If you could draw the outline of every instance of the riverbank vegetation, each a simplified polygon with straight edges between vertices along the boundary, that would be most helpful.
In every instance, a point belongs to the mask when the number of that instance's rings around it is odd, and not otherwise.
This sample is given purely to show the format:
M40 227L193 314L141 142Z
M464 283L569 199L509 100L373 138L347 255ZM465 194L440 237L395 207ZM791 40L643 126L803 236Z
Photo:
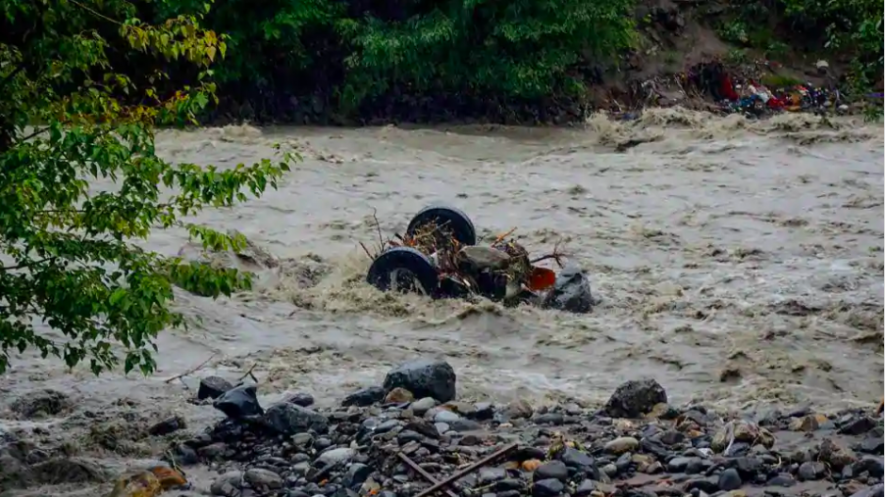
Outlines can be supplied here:
M637 13L663 3L644 0L407 0L384 2L369 0L268 0L257 5L243 0L219 0L206 16L205 27L228 35L230 53L215 71L224 111L234 116L297 122L345 123L402 120L418 122L481 118L502 122L561 122L580 119L589 108L588 89L615 83L626 78L627 60L643 51L637 42L643 26ZM773 0L768 2L725 0L692 6L672 5L685 17L712 26L738 47L754 49L774 59L788 60L798 53L811 54L849 67L845 73L856 92L867 91L882 82L882 5L880 0ZM150 12L156 21L178 14L192 14L203 7L202 2L168 1Z
M397 121L432 122L474 118L502 122L562 122L580 120L593 102L588 100L588 90L617 84L630 76L631 64L653 65L640 41L649 12L670 9L684 22L705 25L738 50L748 49L773 60L790 61L803 54L829 60L846 79L838 84L859 94L882 85L882 5L880 0L773 0L766 2L738 0L678 4L665 0L404 0L381 2L373 0L265 0L256 3L243 0L218 0L211 4L195 0L163 0L152 2L134 2L127 18L160 25L170 19L198 16L200 27L219 34L228 51L204 76L216 84L220 102L200 115L205 122L224 117L276 122L351 124ZM166 91L194 83L198 73L192 66L166 62L113 45L109 54L118 71L141 83L146 69L165 72L170 79L151 83ZM35 3L51 10L57 5L80 5L95 12L80 28L108 32L104 2L93 0L41 0ZM16 47L29 30L17 27L0 36L1 43ZM678 28L664 35L677 38L683 35ZM685 60L684 54L672 53L675 61Z

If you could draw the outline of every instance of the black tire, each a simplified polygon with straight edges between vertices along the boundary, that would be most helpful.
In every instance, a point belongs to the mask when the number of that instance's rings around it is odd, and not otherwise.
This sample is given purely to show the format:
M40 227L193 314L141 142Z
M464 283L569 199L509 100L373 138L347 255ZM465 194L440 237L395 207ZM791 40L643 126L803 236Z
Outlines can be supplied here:
M380 290L385 291L395 290L405 292L424 293L436 299L439 293L439 278L437 270L429 258L417 250L407 247L393 247L382 252L372 263L367 274L366 281ZM414 285L416 283L420 284L424 291Z
M462 245L475 245L477 240L475 227L470 219L464 212L457 208L444 204L433 204L424 208L415 215L410 222L406 231L406 235L413 235L416 229L427 222L434 222L438 225L444 225L450 229L455 239Z

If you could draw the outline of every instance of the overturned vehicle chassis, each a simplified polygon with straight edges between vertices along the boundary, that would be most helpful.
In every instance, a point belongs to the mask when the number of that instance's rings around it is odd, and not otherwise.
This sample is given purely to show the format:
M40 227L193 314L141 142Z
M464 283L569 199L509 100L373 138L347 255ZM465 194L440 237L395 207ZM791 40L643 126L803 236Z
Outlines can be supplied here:
M376 256L363 246L373 261L367 273L367 282L383 291L415 292L434 298L462 298L478 295L510 305L526 303L575 312L589 312L593 304L589 283L583 272L573 266L566 265L558 275L552 270L535 264L543 260L554 260L562 268L562 255L555 251L551 254L531 259L526 249L509 237L514 230L498 236L489 245L477 245L476 229L468 216L456 207L443 204L435 204L426 207L413 216L404 235L396 235L395 239L383 242Z

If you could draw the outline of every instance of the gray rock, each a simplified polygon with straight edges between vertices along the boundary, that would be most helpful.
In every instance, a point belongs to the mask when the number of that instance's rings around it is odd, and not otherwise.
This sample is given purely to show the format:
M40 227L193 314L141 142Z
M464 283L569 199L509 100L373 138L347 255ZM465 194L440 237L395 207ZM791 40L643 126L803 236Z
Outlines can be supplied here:
M610 477L614 477L618 473L618 469L616 464L612 463L607 463L609 464L604 465L601 469L604 474Z
M434 398L430 397L424 397L412 403L410 407L413 412L416 416L422 416L430 409L436 406L437 402Z
M255 468L249 468L244 475L244 480L254 487L258 488L277 489L283 487L283 479L276 473L267 469Z
M840 424L838 432L842 434L859 435L866 433L876 427L876 421L868 416L859 415L846 422Z
M517 493L525 488L526 484L523 480L516 478L506 478L499 481L494 485L494 489L498 492L502 492L517 491Z
M292 472L300 476L306 476L310 470L311 466L309 461L302 461L291 466Z
M374 386L361 389L348 395L342 402L342 406L351 406L366 407L382 401L386 395L385 388Z
M670 472L679 473L686 472L686 468L693 462L700 458L694 457L675 457L667 463L667 468Z
M240 497L242 493L241 490L243 482L243 473L239 471L233 471L224 474L215 479L210 488L211 495L226 497Z
M742 486L743 482L737 470L733 468L729 468L720 473L718 480L718 485L719 489L726 491L736 490Z
M257 385L253 384L239 386L229 390L216 399L212 406L222 412L230 418L236 420L244 417L263 414L263 410L260 405L257 398Z
M565 481L568 475L568 467L561 461L555 460L543 464L534 471L533 480L540 480L555 479Z
M593 458L587 454L579 450L570 447L566 447L559 459L567 466L582 470L591 467L595 467L595 462Z
M586 313L591 311L594 303L588 278L584 272L576 265L571 264L563 268L557 276L553 288L545 296L542 303L542 307L576 313Z
M711 494L717 492L719 488L718 479L715 475L710 477L697 477L686 482L684 489L688 492L692 492L692 490L696 489L702 492Z
M461 418L448 423L452 431L462 432L478 430L482 428L481 424L475 421L463 418Z
M461 419L459 415L453 412L444 409L437 412L433 419L434 422L439 423L445 423L450 424L457 421Z
M563 493L564 487L563 483L556 479L550 479L535 481L532 487L532 493L533 497L556 497Z
M883 450L885 450L885 443L883 443L883 437L870 437L865 439L857 445L856 449L860 452L871 454L883 454Z
M160 436L166 435L187 427L185 419L180 416L173 416L151 426L148 430L149 435Z
M394 429L402 425L402 421L395 419L390 419L385 421L384 421L374 427L373 432L376 434L380 434L385 433Z
M313 396L309 393L305 392L295 392L286 398L285 402L289 403L303 407L308 407L314 404L315 400Z
M304 447L313 444L314 438L312 434L304 432L296 434L290 437L291 443L298 447Z
M202 458L211 460L212 459L220 458L224 453L227 449L227 444L222 442L218 442L202 447L196 451Z
M224 378L217 376L210 376L200 380L197 395L197 400L212 399L216 399L226 392L234 388L233 384Z
M852 472L857 475L866 471L870 473L870 475L876 475L876 477L881 477L885 471L885 465L883 465L883 457L879 456L872 456L866 455L852 465Z
M771 486L792 487L797 483L795 479L788 473L779 473L772 478L768 480L767 485Z
M422 435L414 431L405 429L399 432L396 437L399 445L403 446L410 442L415 441L420 441L424 438Z
M619 418L637 418L651 411L655 405L667 402L667 394L662 386L652 379L627 381L619 386L609 399L604 409L608 416Z
M435 425L425 420L416 418L407 423L404 427L404 430L410 430L419 433L424 436L435 439L439 439L440 434Z
M560 413L544 413L546 414L541 414L534 417L534 422L539 425L559 425L563 424L564 420L564 416Z
M506 415L514 419L531 417L534 411L532 406L527 400L520 398L521 399L516 399L510 402L505 409Z
M478 480L480 485L484 486L503 480L507 477L507 472L505 468L501 467L487 467L481 469L478 474Z
M736 459L735 463L735 467L742 476L743 477L750 477L756 474L762 466L762 460L757 457L750 456L746 457L741 457Z
M586 479L579 484L575 492L575 497L586 497L596 490L597 486L597 482L591 479Z
M265 424L274 430L282 434L288 435L292 435L312 430L321 433L325 432L328 426L328 421L326 417L310 409L284 402L273 405L267 411L264 416Z
M345 464L351 461L355 455L355 450L348 448L335 448L322 453L315 461L325 467L326 466L334 464Z
M817 480L826 474L827 470L826 466L824 463L816 461L803 462L799 467L798 472L799 479L804 481Z
M640 442L636 439L632 437L619 437L607 442L604 446L604 450L609 453L616 454L623 454L623 453L636 451L640 447Z
M386 392L396 388L403 388L413 393L416 398L431 397L440 402L447 402L455 399L456 389L456 376L452 367L445 360L433 359L417 359L400 365L389 372L385 378L383 386Z
M678 444L684 442L686 438L685 434L681 432L674 430L666 430L657 437L664 444L670 446Z
M365 464L359 463L354 463L349 466L347 473L347 486L354 490L366 481L373 471L371 467Z

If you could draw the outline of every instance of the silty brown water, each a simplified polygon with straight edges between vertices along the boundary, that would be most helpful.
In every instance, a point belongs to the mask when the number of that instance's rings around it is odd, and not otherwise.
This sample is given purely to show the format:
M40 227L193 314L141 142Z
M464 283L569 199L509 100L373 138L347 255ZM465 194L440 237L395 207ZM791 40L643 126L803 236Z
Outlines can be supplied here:
M721 118L680 110L652 110L633 122L613 122L597 116L580 129L531 129L492 127L323 129L231 127L160 133L157 147L168 159L229 167L272 155L274 142L305 156L272 192L233 209L204 212L193 220L222 230L237 229L269 253L276 267L240 264L262 275L254 292L216 301L179 292L177 306L203 321L189 331L162 334L157 372L153 378L109 374L96 379L84 369L68 372L55 361L14 355L11 369L0 381L0 425L6 429L37 426L78 439L87 453L99 451L88 433L91 420L76 413L96 409L110 416L130 408L119 399L132 399L143 418L179 411L196 425L221 416L210 408L189 406L181 383L162 381L217 355L186 382L193 387L201 375L216 373L236 378L253 366L266 403L288 390L311 391L321 404L334 402L359 385L378 384L392 364L420 355L443 355L457 370L460 396L507 400L518 395L541 402L569 396L600 402L623 380L651 375L664 385L675 403L696 399L726 407L742 407L751 402L809 403L822 408L875 405L883 390L883 130L849 119L826 121L814 116L786 115L755 123L736 116ZM558 240L589 273L600 305L588 316L527 308L509 309L487 302L438 301L379 293L362 282L369 261L357 243L378 244L373 211L385 236L403 231L413 212L436 200L452 203L469 213L482 235L489 236L517 227L516 235L535 255L550 251ZM68 391L77 402L71 417L27 422L2 413L12 399L44 387ZM158 232L145 246L170 255L190 252L183 232ZM139 447L131 452L104 455L127 464L152 448ZM615 146L631 140L640 144L618 153Z

